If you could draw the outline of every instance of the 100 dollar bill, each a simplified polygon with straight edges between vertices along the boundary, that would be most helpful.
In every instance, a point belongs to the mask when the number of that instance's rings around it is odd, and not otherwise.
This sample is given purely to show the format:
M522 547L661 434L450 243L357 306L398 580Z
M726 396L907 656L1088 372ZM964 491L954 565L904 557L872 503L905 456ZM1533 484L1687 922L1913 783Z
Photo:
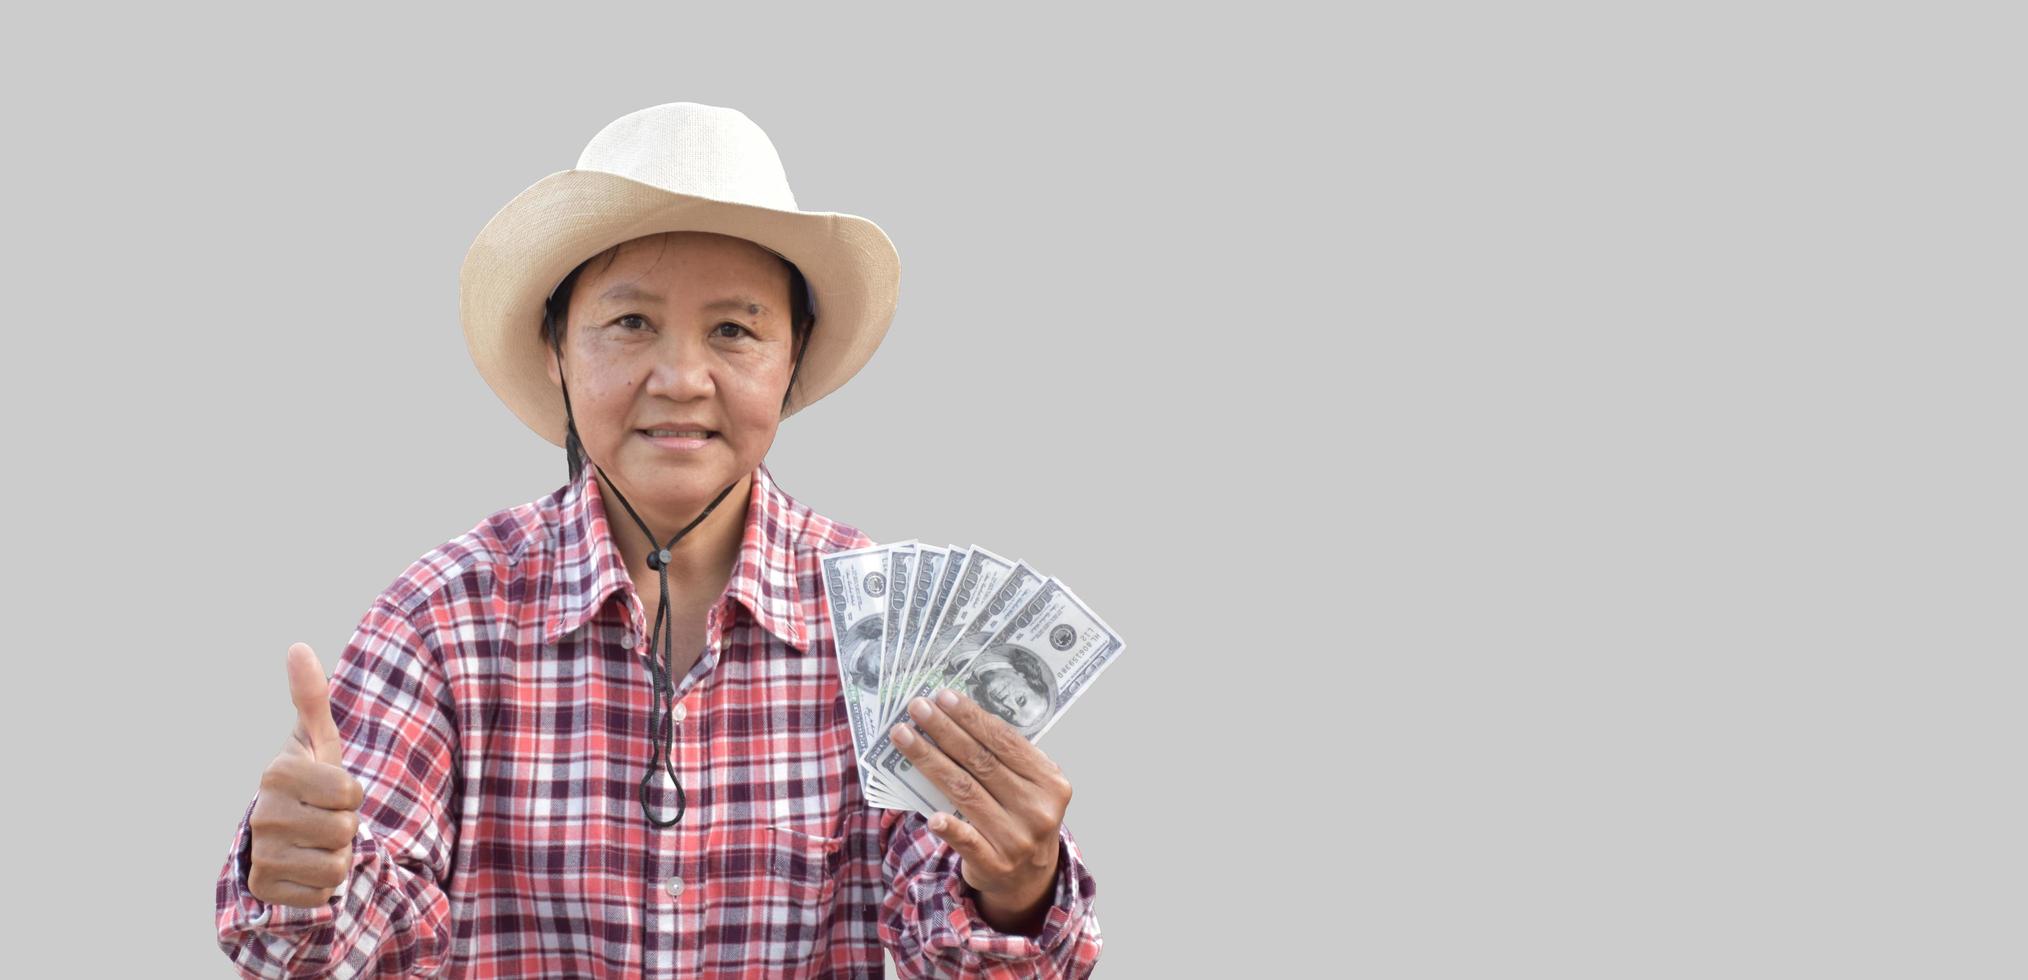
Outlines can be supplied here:
M960 691L1032 742L1038 740L1124 648L1124 641L1062 583L1052 578L1045 582L975 650L960 660L949 658L928 676L938 681L922 684L919 697L946 685ZM885 787L913 801L921 812L955 811L946 795L890 742L883 739L868 766Z
M886 709L883 725L905 721L906 700L919 695L928 671L942 662L942 655L970 630L981 643L1039 584L1042 576L1025 567L1019 582L1003 596L1000 591L1018 564L981 548L974 548L958 570L947 601L913 662L905 668L900 700Z
M935 591L948 550L927 545L919 545L916 549L913 572L889 670L884 676L880 699L882 719L889 717L904 670L920 638L923 620Z
M885 741L878 710L878 690L888 602L888 547L874 547L824 554L820 560L844 703L854 742L862 755ZM861 764L862 791L869 799L888 798L885 781Z

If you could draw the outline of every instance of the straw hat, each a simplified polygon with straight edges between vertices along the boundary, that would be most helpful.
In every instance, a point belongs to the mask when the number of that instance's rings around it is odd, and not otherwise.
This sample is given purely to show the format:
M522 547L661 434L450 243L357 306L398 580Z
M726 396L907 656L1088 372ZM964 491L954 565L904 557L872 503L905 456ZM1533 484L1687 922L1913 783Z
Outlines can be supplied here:
M877 224L852 214L799 211L773 143L753 121L735 109L675 101L630 113L606 125L585 148L574 168L541 179L505 204L479 232L460 269L460 315L466 342L479 372L500 399L531 429L558 446L564 445L566 424L562 394L549 378L540 328L544 304L557 285L577 264L621 242L666 231L706 231L747 239L788 259L807 280L815 321L786 418L840 387L866 363L890 326L898 296L899 259L891 242Z

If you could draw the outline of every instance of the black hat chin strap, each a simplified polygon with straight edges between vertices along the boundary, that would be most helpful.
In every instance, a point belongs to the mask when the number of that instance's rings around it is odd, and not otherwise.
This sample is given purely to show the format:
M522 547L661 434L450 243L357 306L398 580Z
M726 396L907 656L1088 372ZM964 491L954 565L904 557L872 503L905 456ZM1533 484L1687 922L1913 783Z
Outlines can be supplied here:
M726 486L701 514L660 547L647 554L647 564L658 573L660 589L650 647L651 655L647 662L653 681L654 703L651 728L651 760L638 789L643 815L654 827L667 828L679 822L687 810L687 796L669 758L673 736L672 718L675 702L673 639L673 617L669 615L669 565L675 545L704 521L738 484ZM659 771L675 788L677 799L675 815L666 820L658 819L650 802L651 785ZM592 466L653 546L658 539L597 464L593 461ZM566 385L562 387L567 417L567 442L577 442L579 454L589 461L576 431ZM558 354L559 376L563 374L560 348Z

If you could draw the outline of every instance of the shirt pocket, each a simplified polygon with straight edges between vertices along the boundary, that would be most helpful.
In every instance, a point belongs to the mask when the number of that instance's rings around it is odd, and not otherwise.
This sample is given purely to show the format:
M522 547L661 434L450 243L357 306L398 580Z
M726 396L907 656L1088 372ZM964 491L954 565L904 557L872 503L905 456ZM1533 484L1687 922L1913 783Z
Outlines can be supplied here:
M777 824L763 829L767 844L765 852L770 876L782 884L782 896L797 905L809 905L821 909L828 905L835 892L845 853L843 837L820 836Z
M783 957L776 962L780 968L793 971L810 968L828 957L818 956L831 926L845 851L843 837L818 836L777 824L762 828L767 873L775 884L764 917L768 922L770 938L781 937Z
M824 942L833 924L833 909L847 851L842 837L830 837L796 830L782 824L726 822L711 830L705 856L707 889L702 933L715 939L705 945L705 970L756 971L770 977L798 975L805 971L823 972Z

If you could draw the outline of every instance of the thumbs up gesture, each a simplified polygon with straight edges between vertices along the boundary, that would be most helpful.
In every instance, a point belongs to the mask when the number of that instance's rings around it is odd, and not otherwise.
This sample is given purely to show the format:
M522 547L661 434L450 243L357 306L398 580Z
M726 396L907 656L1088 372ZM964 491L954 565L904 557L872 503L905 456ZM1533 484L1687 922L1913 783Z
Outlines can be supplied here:
M310 908L323 904L343 886L351 870L353 840L359 822L358 809L364 796L361 785L341 766L343 746L330 711L327 682L318 658L307 644L298 643L289 647L287 664L290 689L298 720L290 740L263 773L257 801L248 823L251 831L249 890L264 903Z

